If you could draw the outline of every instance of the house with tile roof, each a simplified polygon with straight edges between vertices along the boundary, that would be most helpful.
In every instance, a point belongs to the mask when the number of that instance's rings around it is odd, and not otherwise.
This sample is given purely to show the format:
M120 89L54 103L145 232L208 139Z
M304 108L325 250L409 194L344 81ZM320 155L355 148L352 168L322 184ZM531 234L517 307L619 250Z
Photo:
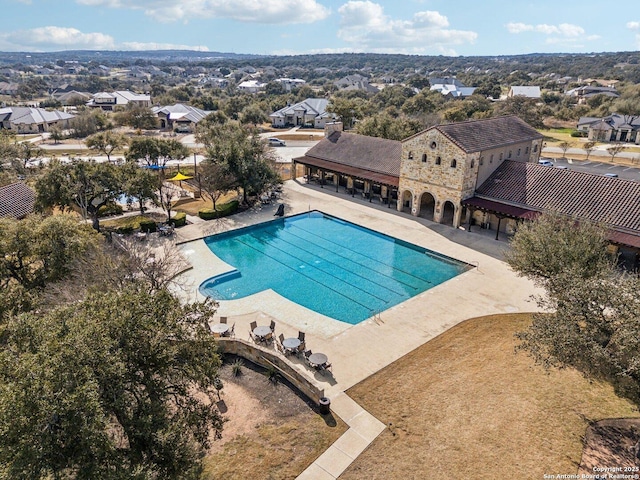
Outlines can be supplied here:
M38 133L47 132L52 126L56 125L66 129L69 120L75 117L75 115L56 110L47 110L42 108L28 107L6 107L0 109L0 129L8 129L18 133Z
M159 118L160 129L164 129L173 130L181 133L194 132L197 124L212 112L206 111L192 106L181 104L176 104L171 106L157 107L152 108L153 113Z
M21 219L34 212L36 196L35 192L25 184L21 182L17 182L1 187L0 188L0 218L6 217L10 218Z
M302 126L312 126L315 128L324 128L326 123L335 121L337 116L326 111L329 100L322 98L308 98L305 100L293 105L289 105L269 115L273 127Z

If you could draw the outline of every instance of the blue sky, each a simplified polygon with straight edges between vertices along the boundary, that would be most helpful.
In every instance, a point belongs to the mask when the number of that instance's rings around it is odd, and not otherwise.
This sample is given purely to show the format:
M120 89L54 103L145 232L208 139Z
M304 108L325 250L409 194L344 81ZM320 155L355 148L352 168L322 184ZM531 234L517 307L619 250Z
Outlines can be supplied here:
M291 54L357 52L395 53L429 55L501 55L535 53L578 53L640 50L640 10L612 8L599 1L564 2L547 0L527 2L488 0L460 0L456 2L433 0L0 0L1 23L0 32L0 51L53 51L79 49L122 50L186 49L259 54Z

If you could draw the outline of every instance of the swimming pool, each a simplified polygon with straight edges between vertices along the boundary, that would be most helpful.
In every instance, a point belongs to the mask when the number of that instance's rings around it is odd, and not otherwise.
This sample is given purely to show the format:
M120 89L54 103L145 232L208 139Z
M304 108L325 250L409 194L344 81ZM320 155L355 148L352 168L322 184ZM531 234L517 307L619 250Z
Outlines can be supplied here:
M362 227L318 211L306 213L208 237L204 240L210 250L218 257L236 269L230 272L210 278L200 285L201 294L220 300L238 299L264 290L270 289L298 304L334 319L351 324L356 324L460 274L469 269L470 265L386 235Z

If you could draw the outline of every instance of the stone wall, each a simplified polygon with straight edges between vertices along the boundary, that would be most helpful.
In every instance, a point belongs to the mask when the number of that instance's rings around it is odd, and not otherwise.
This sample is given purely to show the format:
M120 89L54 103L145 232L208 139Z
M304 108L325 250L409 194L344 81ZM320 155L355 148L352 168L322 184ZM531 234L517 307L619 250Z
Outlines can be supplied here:
M278 369L279 373L290 382L310 399L318 405L320 398L324 397L324 390L317 387L314 383L301 373L284 357L273 350L256 345L240 339L232 338L222 337L218 339L218 344L220 353L234 354L244 358L258 365L268 368L272 366Z

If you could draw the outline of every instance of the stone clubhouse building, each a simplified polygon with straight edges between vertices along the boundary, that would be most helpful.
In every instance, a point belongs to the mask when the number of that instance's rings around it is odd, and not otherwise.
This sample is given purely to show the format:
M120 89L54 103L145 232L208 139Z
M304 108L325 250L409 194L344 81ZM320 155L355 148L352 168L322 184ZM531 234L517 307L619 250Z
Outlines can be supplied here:
M412 215L455 227L494 229L497 239L500 233L513 234L519 222L533 219L542 212L552 210L575 217L603 223L611 230L610 240L613 246L627 262L637 267L637 254L640 250L640 183L628 180L539 165L538 161L543 141L542 135L516 116L499 117L433 126L401 141L383 139L344 132L340 123L328 124L325 128L325 138L307 152L305 156L294 159L294 163L304 166L307 181L316 181L324 188L344 189L353 196L360 195L372 202L379 201Z

